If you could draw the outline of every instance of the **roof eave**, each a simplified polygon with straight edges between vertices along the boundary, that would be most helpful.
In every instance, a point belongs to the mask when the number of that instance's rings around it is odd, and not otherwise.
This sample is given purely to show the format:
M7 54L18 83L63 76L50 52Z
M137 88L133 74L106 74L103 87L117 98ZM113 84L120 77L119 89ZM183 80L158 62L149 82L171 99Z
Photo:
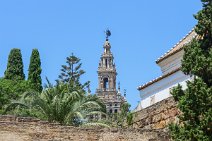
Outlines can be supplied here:
M137 90L139 90L139 91L157 82L175 73L176 72L181 70L181 68L178 68L170 72L155 79L145 84L138 87Z

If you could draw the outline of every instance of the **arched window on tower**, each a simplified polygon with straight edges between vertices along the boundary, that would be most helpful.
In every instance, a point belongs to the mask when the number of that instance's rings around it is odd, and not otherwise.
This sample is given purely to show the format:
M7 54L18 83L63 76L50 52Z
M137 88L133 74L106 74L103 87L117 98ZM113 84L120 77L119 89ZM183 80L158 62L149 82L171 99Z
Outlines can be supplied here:
M112 111L114 110L110 109L110 113L114 112Z
M105 61L106 69L108 67L108 63L106 58Z
M104 78L103 80L104 82L104 86L103 84L104 89L108 89L109 86L108 82L108 78Z

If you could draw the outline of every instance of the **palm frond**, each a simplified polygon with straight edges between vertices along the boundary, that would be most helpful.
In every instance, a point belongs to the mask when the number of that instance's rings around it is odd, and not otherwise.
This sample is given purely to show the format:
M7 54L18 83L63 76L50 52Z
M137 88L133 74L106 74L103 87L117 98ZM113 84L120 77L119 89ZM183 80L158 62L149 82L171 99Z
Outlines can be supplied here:
M109 128L111 127L107 124L99 122L87 122L89 123L85 123L80 126L85 127L100 127Z
M24 102L14 101L9 105L8 105L3 113L4 114L8 113L7 112L15 109L19 106L23 108L30 108L30 106L25 104Z
M87 112L86 116L97 115L102 115L107 116L107 114L101 111L92 111L88 113Z

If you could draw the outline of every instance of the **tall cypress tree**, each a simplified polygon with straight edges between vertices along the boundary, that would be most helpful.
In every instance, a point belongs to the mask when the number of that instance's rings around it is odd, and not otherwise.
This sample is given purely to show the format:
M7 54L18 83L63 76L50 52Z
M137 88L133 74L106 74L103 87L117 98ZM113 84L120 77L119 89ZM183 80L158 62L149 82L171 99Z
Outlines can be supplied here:
M39 52L37 49L33 49L30 59L30 63L28 71L28 81L30 82L32 89L33 89L39 92L42 91L42 86L41 71L42 73L41 64Z
M191 41L188 45L186 45L184 49L185 53L182 62L182 71L187 75L193 76L193 80L187 82L187 89L182 91L182 88L179 84L172 92L174 98L178 103L178 107L182 114L179 117L179 124L172 124L170 127L171 131L171 135L174 140L206 141L212 141L212 0L201 0L203 5L203 9L198 12L194 17L198 20L198 24L196 25L195 30L197 34L197 37Z
M8 60L7 68L4 74L5 74L4 78L6 79L15 80L24 80L25 78L24 72L23 69L23 63L22 59L21 50L16 48L15 48L11 50L9 55Z

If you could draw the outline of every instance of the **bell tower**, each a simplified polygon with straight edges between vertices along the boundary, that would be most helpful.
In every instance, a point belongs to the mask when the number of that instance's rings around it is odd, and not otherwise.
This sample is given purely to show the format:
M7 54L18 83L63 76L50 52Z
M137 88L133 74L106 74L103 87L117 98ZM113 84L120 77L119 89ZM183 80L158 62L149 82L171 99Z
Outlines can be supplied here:
M103 46L104 50L104 51L101 56L97 73L98 73L98 87L96 91L97 96L102 100L106 106L108 114L109 113L116 113L120 112L120 105L126 101L124 97L122 95L121 97L120 88L120 84L118 91L116 88L116 77L117 75L116 68L113 55L111 51L111 46L108 38L111 34L111 33L108 29L106 32L106 40Z

